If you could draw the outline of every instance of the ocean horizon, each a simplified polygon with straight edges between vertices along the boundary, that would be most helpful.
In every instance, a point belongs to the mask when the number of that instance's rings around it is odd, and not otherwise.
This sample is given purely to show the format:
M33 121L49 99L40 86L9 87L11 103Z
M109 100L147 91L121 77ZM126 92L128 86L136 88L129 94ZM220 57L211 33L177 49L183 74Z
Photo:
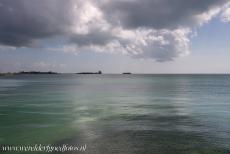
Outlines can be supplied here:
M0 154L110 154L230 154L230 43L230 0L0 0Z

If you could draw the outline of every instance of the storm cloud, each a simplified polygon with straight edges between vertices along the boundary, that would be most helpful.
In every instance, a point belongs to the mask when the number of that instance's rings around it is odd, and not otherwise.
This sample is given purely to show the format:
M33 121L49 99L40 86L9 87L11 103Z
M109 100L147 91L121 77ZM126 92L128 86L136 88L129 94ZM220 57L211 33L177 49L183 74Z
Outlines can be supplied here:
M68 11L71 6L71 1L67 0L63 1L59 0L17 0L18 1L12 0L0 0L0 43L5 45L14 46L30 46L35 39L40 39L50 37L61 34L65 33L71 23L71 15L69 11Z
M24 47L31 48L35 47L38 42L47 38L51 39L64 38L66 41L60 46L50 49L59 51L63 49L66 50L71 49L71 52L79 52L84 49L101 52L108 52L125 54L135 58L148 59L152 59L160 62L173 60L177 57L189 54L190 51L189 46L190 38L193 33L193 29L201 26L209 21L215 16L221 14L221 20L225 22L229 21L229 0L140 0L76 0L0 0L0 45L12 47Z
M103 4L102 8L106 10L106 15L109 21L110 19L116 21L123 26L129 28L137 28L142 27L160 29L175 29L182 26L195 26L201 22L204 22L200 19L198 17L209 10L217 8L222 5L226 3L226 0L140 0L117 0L115 1L109 1Z

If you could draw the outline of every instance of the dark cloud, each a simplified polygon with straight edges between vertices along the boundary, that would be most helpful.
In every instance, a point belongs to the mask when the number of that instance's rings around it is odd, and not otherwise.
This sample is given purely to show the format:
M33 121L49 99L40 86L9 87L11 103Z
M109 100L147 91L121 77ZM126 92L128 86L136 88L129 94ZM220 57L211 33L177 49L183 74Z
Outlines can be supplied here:
M89 48L94 51L98 50L104 52L120 52L136 58L153 59L157 61L169 61L181 55L186 55L190 52L189 45L189 36L192 32L193 27L199 26L211 19L215 15L219 13L225 3L229 2L229 0L0 0L0 46L23 47L35 47L37 40L59 36L65 40L69 40L62 44L64 46L57 49L47 47L52 50L58 50L77 52L85 48ZM228 11L221 16L228 19Z
M70 23L70 15L68 11L71 6L71 1L67 0L63 1L63 0L18 0L0 0L0 44L8 45L13 46L27 46L31 44L33 40L42 38L49 37L63 33L66 28Z
M120 24L127 28L134 28L145 27L159 29L173 29L177 28L181 26L193 26L197 24L198 20L194 17L203 13L214 7L218 7L223 4L227 0L116 0L112 1L108 1L101 6L106 12L107 19L111 21L109 22Z

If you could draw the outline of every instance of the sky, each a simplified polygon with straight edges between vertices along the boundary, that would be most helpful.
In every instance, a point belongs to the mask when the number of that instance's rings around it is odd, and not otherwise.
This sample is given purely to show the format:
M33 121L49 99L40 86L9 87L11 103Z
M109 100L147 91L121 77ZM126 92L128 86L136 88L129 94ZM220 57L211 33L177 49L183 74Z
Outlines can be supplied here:
M47 0L0 0L0 72L37 71L53 71L67 73L72 73L86 71L96 71L100 70L105 73L120 73L124 72L141 73L230 73L230 0L140 0Z

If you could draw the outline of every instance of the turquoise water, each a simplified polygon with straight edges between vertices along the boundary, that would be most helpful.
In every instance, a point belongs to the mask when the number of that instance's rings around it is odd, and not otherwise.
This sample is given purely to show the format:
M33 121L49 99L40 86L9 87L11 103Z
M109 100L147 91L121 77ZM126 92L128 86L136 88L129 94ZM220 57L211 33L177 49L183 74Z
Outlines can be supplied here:
M9 145L52 144L87 144L87 150L83 153L102 154L202 154L226 154L230 153L230 75L85 75L64 74L60 75L21 75L9 77L0 77L0 144Z

